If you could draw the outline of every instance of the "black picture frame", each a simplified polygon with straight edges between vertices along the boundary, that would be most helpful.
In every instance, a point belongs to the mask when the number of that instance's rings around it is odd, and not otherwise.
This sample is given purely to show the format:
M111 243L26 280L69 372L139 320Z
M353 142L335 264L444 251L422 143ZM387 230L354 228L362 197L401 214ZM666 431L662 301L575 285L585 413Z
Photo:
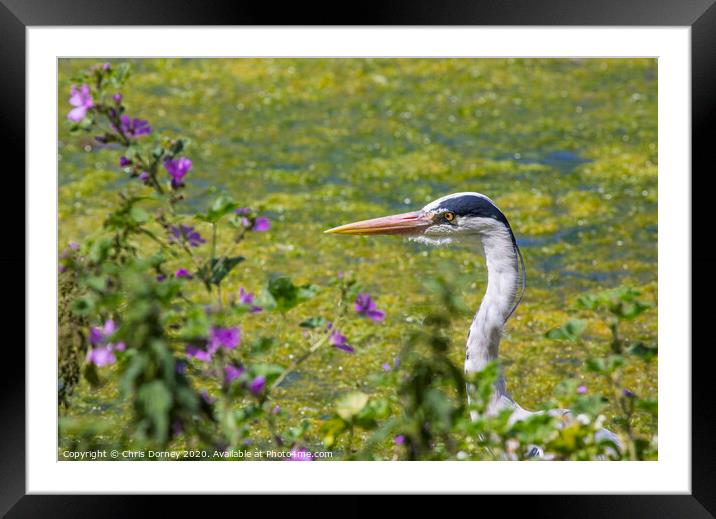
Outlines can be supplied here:
M692 181L710 174L711 145L707 129L714 124L716 105L716 0L517 0L487 1L465 0L377 2L365 1L343 11L302 3L281 5L217 0L104 0L0 0L0 70L4 76L0 84L3 150L25 149L25 32L28 26L99 25L339 25L464 25L691 26L692 92ZM509 499L510 513L522 509L531 516L576 517L716 517L716 410L711 402L709 341L692 343L692 493L688 495L534 496L519 499L515 496L492 497L489 505L479 496L481 507L495 507ZM2 418L0 435L0 514L9 517L124 517L139 510L147 496L51 496L25 495L26 453L25 432L25 356L19 340L5 342L0 391ZM19 271L27 275L25 264L25 228L17 222L22 211L4 202L5 242L14 245L0 248L0 262L6 275L5 288L21 295ZM714 218L707 213L711 206L692 199L692 244ZM704 248L692 255L692 276L710 267L716 258ZM14 323L25 322L25 306L17 303L5 310L6 328L19 328ZM368 514L375 506L352 496L355 506L340 505L354 516ZM692 305L692 322L704 322L711 305ZM700 293L712 293L713 276L698 276ZM170 501L187 513L191 510L189 498L175 498ZM14 173L15 193L26 192L23 177ZM709 197L708 189L693 190L693 194ZM22 158L15 171L25 166ZM13 196L18 202L25 197ZM681 345L687 352L690 345Z

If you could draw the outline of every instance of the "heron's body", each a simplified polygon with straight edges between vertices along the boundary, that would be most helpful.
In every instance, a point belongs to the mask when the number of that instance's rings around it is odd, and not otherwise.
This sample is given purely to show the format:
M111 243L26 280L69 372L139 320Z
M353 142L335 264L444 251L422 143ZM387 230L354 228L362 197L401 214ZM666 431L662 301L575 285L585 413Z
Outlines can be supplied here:
M500 341L505 324L520 302L525 289L526 276L521 253L509 223L505 216L489 198L479 193L465 192L446 196L432 202L419 211L353 223L326 231L344 234L403 234L414 240L439 246L457 241L472 247L484 254L487 268L487 288L483 299L470 327L467 340L465 359L465 373L472 373L482 371L488 363L498 360ZM524 409L511 398L507 391L504 377L501 370L485 413L493 415L506 408L512 409L511 421L523 420L536 413ZM618 437L606 429L601 429L596 435L597 440L606 439L621 447ZM569 410L553 409L548 414L561 417L569 415Z

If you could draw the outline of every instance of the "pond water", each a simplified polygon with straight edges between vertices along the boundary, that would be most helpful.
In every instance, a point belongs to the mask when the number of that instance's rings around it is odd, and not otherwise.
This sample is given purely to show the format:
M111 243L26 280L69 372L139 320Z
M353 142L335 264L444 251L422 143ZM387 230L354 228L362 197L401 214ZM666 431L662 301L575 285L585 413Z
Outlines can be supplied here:
M549 397L557 382L567 376L579 376L598 391L601 383L582 373L583 359L607 351L607 327L591 320L585 341L574 345L545 340L543 333L570 318L570 305L582 293L625 284L642 289L645 299L657 302L657 62L652 59L156 59L133 61L132 85L124 94L130 114L150 120L155 133L181 135L192 140L186 152L195 164L188 176L187 214L204 206L220 191L229 192L241 205L259 208L273 219L271 232L252 235L243 252L248 258L229 279L227 291L258 290L269 273L282 272L302 282L325 282L351 269L387 312L386 321L366 331L365 326L345 329L358 351L352 356L333 350L310 360L281 386L280 404L311 422L320 420L337 395L355 388L374 393L368 378L393 359L420 314L431 304L420 281L448 262L471 277L464 289L465 300L476 309L485 287L484 263L475 251L459 247L448 249L427 248L391 237L342 237L324 235L321 231L343 223L419 207L450 192L478 191L490 196L510 219L527 264L528 288L523 302L510 322L501 348L510 392L524 407L533 408ZM101 224L115 192L128 183L117 166L118 151L95 146L90 136L71 136L63 123L59 129L59 244L85 237ZM273 361L287 363L306 346L295 323L316 313L329 316L335 299L328 293L291 312ZM123 420L123 414L97 402L97 395L82 385L69 414ZM634 367L626 376L631 389L643 396L657 396L656 363ZM91 64L85 60L60 60L58 120L64 122L72 74ZM656 311L652 310L625 329L635 339L656 342ZM276 317L259 314L241 326L246 338L277 329ZM456 321L451 355L460 360L471 316ZM99 393L111 399L117 388L111 384Z

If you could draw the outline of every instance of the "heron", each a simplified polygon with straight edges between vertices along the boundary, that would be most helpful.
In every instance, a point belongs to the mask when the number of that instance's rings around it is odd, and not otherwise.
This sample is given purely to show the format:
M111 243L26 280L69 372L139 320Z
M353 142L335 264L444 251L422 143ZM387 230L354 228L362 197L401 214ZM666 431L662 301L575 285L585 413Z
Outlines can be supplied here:
M490 198L478 192L460 192L441 197L429 203L420 210L354 222L327 230L325 233L353 235L400 235L421 243L437 246L443 246L459 242L472 247L484 257L487 270L487 287L483 298L469 328L465 353L464 370L466 374L480 372L490 363L498 360L500 342L506 322L513 314L522 300L526 287L526 272L524 260L513 231L505 215ZM514 422L545 411L529 411L520 406L510 395L507 390L504 374L500 368L492 395L485 410L485 415L495 415L505 409L511 409L510 421ZM601 427L594 436L598 441L607 440L621 450L621 442L616 434ZM546 412L564 420L570 415L570 410L554 409ZM531 446L527 456L543 456L543 451L539 446ZM472 418L476 419L478 415L476 411L471 411Z

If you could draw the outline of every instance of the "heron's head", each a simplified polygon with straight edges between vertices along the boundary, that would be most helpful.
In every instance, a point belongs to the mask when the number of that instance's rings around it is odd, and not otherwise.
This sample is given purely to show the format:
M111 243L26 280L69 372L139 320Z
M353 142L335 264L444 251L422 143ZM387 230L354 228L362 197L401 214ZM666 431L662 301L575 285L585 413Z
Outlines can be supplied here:
M329 229L326 233L361 235L404 235L416 240L435 244L444 244L470 237L481 239L494 233L512 232L505 216L489 198L477 192L463 192L445 196L430 203L417 211L360 221Z

